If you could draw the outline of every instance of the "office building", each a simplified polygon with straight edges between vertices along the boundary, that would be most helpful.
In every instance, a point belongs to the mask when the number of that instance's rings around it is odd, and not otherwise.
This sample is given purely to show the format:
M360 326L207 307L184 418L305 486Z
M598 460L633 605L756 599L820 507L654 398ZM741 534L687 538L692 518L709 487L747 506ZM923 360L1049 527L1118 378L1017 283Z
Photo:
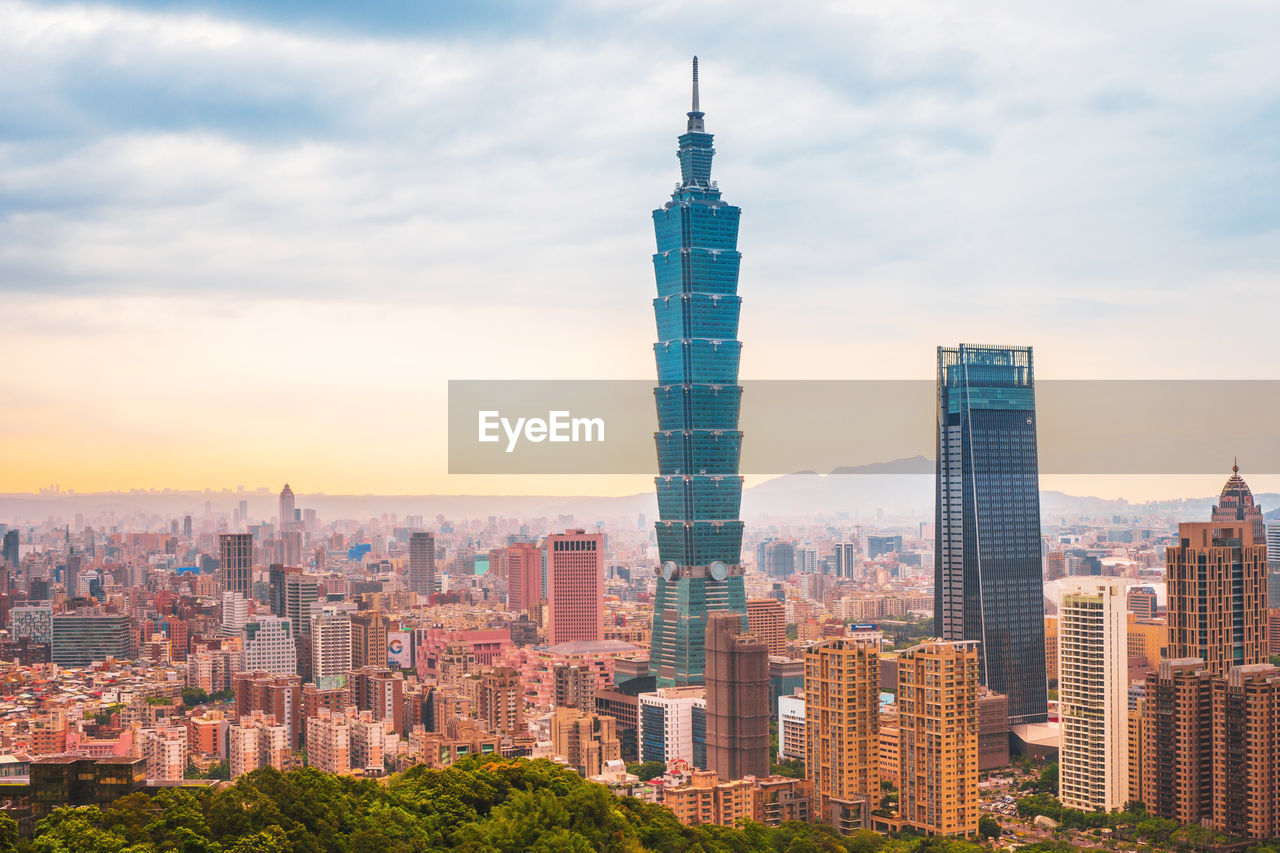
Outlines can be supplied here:
M132 637L129 617L121 615L93 614L88 615L68 614L52 615L51 661L61 666L82 667L111 658L124 660L133 658Z
M899 780L899 808L902 818L918 832L927 835L954 836L975 836L978 826L978 763L979 743L977 701L979 690L979 668L976 642L927 642L898 654Z
M4 531L3 540L3 557L10 569L17 569L20 565L20 554L19 531L15 529Z
M245 596L239 593L230 591L223 591L221 598L221 616L220 635L226 637L240 637L248 620L249 604Z
M621 753L616 720L574 707L564 707L555 709L551 723L552 748L555 755L565 759L569 767L584 777L598 776L603 772L604 762L620 759Z
M72 599L80 596L80 576L82 563L80 555L74 554L69 554L66 559L64 570L64 584L67 597Z
M935 552L935 631L946 641L978 641L984 685L1008 697L1012 724L1047 722L1047 694L1043 622L1043 594L1035 398L1031 347L962 346L938 349Z
M547 634L550 645L578 641L600 641L603 637L603 597L602 534L589 534L580 529L546 537L548 619Z
M669 762L680 758L696 767L705 763L706 747L706 711L705 688L697 685L677 688L662 688L638 695L638 732L640 761Z
M246 672L265 672L275 676L289 676L297 674L297 645L292 621L286 617L262 616L246 622L242 631L243 665Z
M435 562L435 544L433 535L429 532L415 531L410 534L409 545L409 560L408 589L424 600L436 591Z
M693 108L688 114L687 132L678 138L681 180L667 205L653 212L657 249L653 257L658 297L653 301L659 339L656 345L658 430L655 434L659 471L656 481L659 515L656 531L661 568L655 593L650 665L660 687L700 684L704 680L706 615L714 610L746 614L741 558L743 524L739 517L743 478L738 474L741 440L738 419L741 391L737 378L741 344L737 339L739 309L737 236L740 208L724 203L711 176L713 136L706 131L699 101L696 58L694 62Z
M869 827L870 811L878 806L880 794L878 759L879 747L879 659L878 644L834 637L805 650L806 774L814 789L815 819L833 826L842 836Z
M1101 578L1077 582L1064 591L1059 611L1058 682L1061 733L1059 767L1060 801L1066 806L1088 812L1122 810L1131 799L1128 789L1128 671L1126 582L1118 578Z
M253 535L246 533L220 533L219 538L219 570L223 590L241 594L246 600L252 597Z
M477 704L479 718L486 723L490 731L505 734L519 734L527 730L524 721L524 692L519 670L512 667L499 666L482 673L478 687Z
M753 634L744 632L744 618L733 613L712 613L707 622L705 678L707 769L714 771L724 780L736 780L748 776L765 777L770 774L769 745L769 665L767 645Z
M858 566L858 554L857 543L849 542L836 543L834 551L835 577L851 579L855 578Z
M1267 550L1265 542L1254 537L1260 522L1249 518L1235 521L1223 517L1230 514L1249 515L1243 508L1253 508L1253 497L1235 468L1209 523L1179 523L1179 545L1166 549L1168 601L1169 658L1200 658L1212 674L1225 678L1230 667L1263 663L1268 659L1266 608Z
M10 610L10 634L15 641L25 639L32 643L49 645L52 641L53 631L53 615L51 607L42 605L15 607Z
M301 634L310 635L311 606L319 600L319 581L317 576L286 570L283 580L284 615L290 618Z
M748 626L751 633L767 644L769 656L786 656L786 615L782 603L772 598L747 600Z
M324 687L335 678L345 678L352 668L351 615L347 612L327 609L311 618L311 679L319 686Z

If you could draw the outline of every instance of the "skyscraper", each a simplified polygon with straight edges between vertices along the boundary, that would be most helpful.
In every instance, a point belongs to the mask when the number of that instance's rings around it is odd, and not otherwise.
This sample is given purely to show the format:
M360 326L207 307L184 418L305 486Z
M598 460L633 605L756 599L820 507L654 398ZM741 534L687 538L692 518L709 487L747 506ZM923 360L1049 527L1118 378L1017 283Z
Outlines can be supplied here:
M526 611L534 607L542 597L542 553L535 543L519 542L509 546L503 551L508 583L508 610L515 612Z
M352 669L352 630L350 613L331 610L315 615L311 621L312 680L323 689L330 679L340 676L345 678Z
M899 759L900 811L903 818L923 835L969 836L977 833L979 796L978 791L979 736L977 698L979 690L976 642L928 642L903 651L898 658Z
M877 644L848 638L836 638L811 646L805 653L806 774L813 787L816 819L832 826L843 835L869 827L870 812L879 803L879 653Z
M580 529L546 537L548 572L548 639L551 644L578 641L597 641L603 638L603 597L602 534L587 534Z
M653 212L657 251L653 256L658 295L653 301L659 341L654 345L659 383L655 390L658 424L655 436L660 475L655 480L660 515L656 530L661 566L655 594L650 665L660 687L703 682L707 612L747 613L740 560L743 523L739 518L742 478L738 473L742 435L737 425L741 395L738 374L741 343L736 339L740 306L737 285L740 257L736 242L741 209L723 202L711 175L713 135L705 132L695 57L693 67L693 101L685 133L679 137L680 182L665 207Z
M1060 798L1063 804L1084 811L1115 811L1124 808L1130 798L1128 790L1128 686L1127 621L1125 581L1116 577L1078 582L1065 591L1059 613L1058 680L1061 725L1060 766Z
M715 771L725 781L740 779L749 775L763 778L770 774L769 747L769 651L766 643L753 634L744 632L743 618L731 613L714 613L709 616L706 638L706 719L707 769Z
M252 598L253 534L224 533L219 535L219 563L224 591L239 592L246 599Z
M294 523L295 509L295 496L288 483L286 483L279 495L279 513L278 526L281 531L288 529ZM286 565L295 564L285 560Z
M3 538L3 558L7 561L10 568L16 569L20 563L20 550L19 531L15 529L5 531Z
M435 590L435 547L433 535L429 532L415 531L410 534L409 549L409 574L408 578L409 590L424 598L432 594Z
M1031 347L962 346L938 349L935 562L935 625L942 640L977 640L984 682L992 690L1008 696L1011 723L1047 722L1047 709L1035 396Z

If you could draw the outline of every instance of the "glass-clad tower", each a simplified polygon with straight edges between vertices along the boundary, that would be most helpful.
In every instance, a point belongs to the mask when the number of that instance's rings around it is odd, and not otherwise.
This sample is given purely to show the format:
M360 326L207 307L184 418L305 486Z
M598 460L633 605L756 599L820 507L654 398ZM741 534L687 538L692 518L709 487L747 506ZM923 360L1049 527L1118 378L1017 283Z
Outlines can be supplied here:
M1008 695L1010 720L1015 724L1047 721L1047 693L1044 636L1042 563L1034 382L1031 347L962 346L938 349L935 582L936 632L946 641L977 640L983 680L990 690Z
M741 344L737 339L740 299L736 292L740 260L737 243L740 208L724 203L711 174L713 135L706 133L699 105L697 59L693 59L693 101L685 134L679 137L680 182L664 207L653 212L657 251L653 256L658 295L653 301L659 341L654 345L659 383L655 389L658 425L655 437L659 467L656 483L659 512L656 533L662 563L656 591L650 667L660 687L704 683L706 614L715 610L740 613L746 626L746 606L740 558L743 523L739 518L742 478L738 473L742 435L738 427L741 390L737 379Z

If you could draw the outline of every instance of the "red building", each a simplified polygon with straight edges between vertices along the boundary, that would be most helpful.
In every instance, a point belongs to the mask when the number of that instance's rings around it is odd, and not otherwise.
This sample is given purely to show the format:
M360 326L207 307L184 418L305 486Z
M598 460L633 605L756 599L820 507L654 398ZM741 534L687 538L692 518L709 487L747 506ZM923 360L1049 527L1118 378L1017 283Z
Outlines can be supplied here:
M603 639L603 578L602 563L603 535L589 534L580 529L546 537L547 563L548 641L551 645L576 641L597 641Z
M503 550L502 568L505 572L508 582L508 610L515 612L526 611L535 606L542 598L542 551L534 543L516 543Z

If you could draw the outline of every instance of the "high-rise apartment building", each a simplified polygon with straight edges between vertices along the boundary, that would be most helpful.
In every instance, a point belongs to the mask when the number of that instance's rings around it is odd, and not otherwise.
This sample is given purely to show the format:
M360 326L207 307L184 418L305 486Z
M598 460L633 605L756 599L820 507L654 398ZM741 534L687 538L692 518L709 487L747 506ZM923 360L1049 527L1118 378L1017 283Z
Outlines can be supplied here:
M751 633L766 643L769 655L785 656L786 652L786 620L785 609L782 603L773 598L747 600L748 627Z
M979 657L985 686L1008 696L1011 723L1030 723L1047 721L1047 693L1043 623L1043 590L1034 379L1031 347L962 346L938 349L935 553L935 625L942 640L980 642Z
M283 577L283 585L284 615L291 619L300 634L310 635L311 606L319 600L319 580L316 576L298 572L286 571Z
M249 608L249 602L243 594L230 591L223 591L221 598L221 616L220 635L227 637L237 637L241 635L248 620Z
M291 749L299 748L303 731L302 722L302 681L300 676L275 676L263 671L236 673L233 677L233 689L235 697L235 717L239 719L257 713L269 715L285 727Z
M899 814L914 828L924 835L967 836L976 834L978 822L978 767L979 735L977 701L979 690L979 668L976 642L926 642L898 654Z
M239 592L246 600L252 597L253 535L246 533L221 533L219 537L219 569L223 591Z
M553 668L554 690L554 704L557 708L564 707L573 707L591 711L595 709L595 698L597 683L596 672L586 665L555 664Z
M351 720L348 715L322 707L316 715L306 718L306 753L308 766L327 773L344 774L349 773L352 767L352 743Z
M263 616L254 618L244 624L242 635L243 647L243 667L246 672L265 672L275 676L288 676L297 674L297 645L292 621L286 617Z
M769 745L769 651L767 645L755 635L743 631L743 617L730 613L714 613L709 616L706 634L706 665L705 674L707 769L715 771L722 780L742 779L747 776L766 777L770 774Z
M353 672L351 679L351 692L356 705L361 711L368 711L374 720L391 722L394 733L404 734L404 679L401 674L393 672L385 666L365 666Z
M543 597L542 582L542 551L536 544L528 542L517 542L503 550L508 584L508 610L516 612L532 610Z
M1213 779L1212 745L1213 719L1213 689L1211 673L1200 658L1163 660L1156 672L1148 674L1145 684L1141 733L1141 800L1150 814L1188 824L1198 824L1212 819Z
M1130 799L1128 788L1128 671L1126 582L1117 578L1100 578L1077 582L1064 591L1059 611L1058 680L1061 738L1059 764L1060 801L1067 806L1088 812L1122 810Z
M778 751L777 755L779 760L805 760L806 729L804 697L795 695L778 696L777 704L778 710Z
M409 560L408 589L424 599L434 593L436 588L435 567L435 543L432 533L421 531L415 531L410 534L409 547Z
M844 835L869 827L870 811L878 805L880 793L878 760L879 746L879 644L846 638L833 638L808 648L805 656L806 774L814 789L816 819L829 824Z
M603 639L603 536L579 529L547 536L545 545L547 558L548 640L551 645L577 641L597 641Z
M312 680L318 685L323 686L326 680L341 676L345 678L352 668L351 613L327 609L311 618L311 652Z
M1219 831L1233 836L1262 840L1280 836L1280 670L1268 663L1234 667L1226 678L1214 680L1213 738L1214 768L1213 799L1213 827Z
M741 389L737 378L741 343L736 339L740 306L737 287L740 260L737 237L740 208L724 203L711 176L714 137L705 131L694 58L693 104L678 152L682 176L670 202L653 212L657 249L653 257L658 296L653 302L659 339L656 345L658 430L655 435L660 473L656 480L659 514L656 530L661 566L655 594L650 665L660 687L699 684L703 682L706 617L712 611L747 613L741 563L742 522L739 518L742 484L738 471L742 438L738 423Z
M1221 501L1210 523L1179 523L1179 544L1166 550L1168 599L1169 653L1170 658L1200 658L1214 675L1225 677L1230 667L1267 662L1268 656L1266 609L1267 551L1265 542L1255 537L1260 522L1249 519L1234 521L1223 518L1222 504L1253 507L1252 494L1236 472L1223 488Z
M482 674L478 688L477 703L479 716L488 726L491 731L507 734L517 734L525 731L524 714L524 692L519 670L504 666L491 669Z
M142 756L146 761L147 780L177 782L184 778L188 757L188 732L186 726L171 726L166 724L150 728L142 729L139 734Z

